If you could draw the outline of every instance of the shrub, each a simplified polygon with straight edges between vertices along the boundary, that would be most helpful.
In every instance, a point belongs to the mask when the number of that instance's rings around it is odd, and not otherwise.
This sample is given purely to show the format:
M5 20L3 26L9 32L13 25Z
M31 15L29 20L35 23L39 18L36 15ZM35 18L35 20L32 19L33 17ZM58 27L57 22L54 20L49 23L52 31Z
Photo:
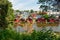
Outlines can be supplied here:
M15 31L6 29L4 30L0 30L0 40L60 40L60 37L57 37L53 32L49 30L47 31L43 31L43 30L38 32L34 31L31 33L30 34L18 33Z

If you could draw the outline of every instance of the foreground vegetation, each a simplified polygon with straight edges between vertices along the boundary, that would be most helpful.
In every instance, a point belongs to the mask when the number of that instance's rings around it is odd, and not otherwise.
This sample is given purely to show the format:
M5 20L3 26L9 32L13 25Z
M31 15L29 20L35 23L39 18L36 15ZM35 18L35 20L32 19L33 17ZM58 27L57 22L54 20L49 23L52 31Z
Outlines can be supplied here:
M34 31L31 33L26 33L28 34L24 33L17 33L17 32L10 29L6 29L4 30L0 30L0 40L60 40L60 37L55 33L50 30L46 31L42 31L44 30L38 32Z

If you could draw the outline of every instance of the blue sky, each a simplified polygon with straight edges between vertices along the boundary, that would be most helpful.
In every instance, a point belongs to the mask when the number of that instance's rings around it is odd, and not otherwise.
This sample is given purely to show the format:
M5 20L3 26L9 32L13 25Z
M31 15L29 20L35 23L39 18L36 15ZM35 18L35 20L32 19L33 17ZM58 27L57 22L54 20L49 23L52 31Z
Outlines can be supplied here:
M28 10L32 9L35 10L39 10L39 4L37 4L38 0L10 0L8 1L12 2L13 6L13 9L18 10L16 9L21 10Z

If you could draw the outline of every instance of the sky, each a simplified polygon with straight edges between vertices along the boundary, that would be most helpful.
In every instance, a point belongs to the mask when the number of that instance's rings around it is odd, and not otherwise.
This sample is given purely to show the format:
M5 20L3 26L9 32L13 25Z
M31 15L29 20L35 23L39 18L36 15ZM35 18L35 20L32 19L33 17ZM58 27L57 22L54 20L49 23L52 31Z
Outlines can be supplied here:
M37 4L38 0L10 0L8 1L12 2L13 6L13 9L16 10L31 10L32 9L36 11L37 10L39 10L39 4Z

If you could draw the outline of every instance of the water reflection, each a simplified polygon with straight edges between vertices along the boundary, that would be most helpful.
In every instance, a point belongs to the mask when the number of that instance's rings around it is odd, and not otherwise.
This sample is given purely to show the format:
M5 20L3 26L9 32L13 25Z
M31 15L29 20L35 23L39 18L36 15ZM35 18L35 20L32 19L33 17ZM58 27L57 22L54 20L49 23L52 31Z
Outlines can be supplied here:
M52 29L52 30L56 32L60 32L60 24L57 28L57 25L56 27L52 27L50 26L44 27L46 30ZM24 30L24 27L18 26L17 26L15 30L18 32L23 32L27 31L26 28L26 26ZM38 28L36 24L33 24L32 28L37 31L39 31L43 29L43 27L39 27ZM28 29L28 28L27 27L27 29Z

